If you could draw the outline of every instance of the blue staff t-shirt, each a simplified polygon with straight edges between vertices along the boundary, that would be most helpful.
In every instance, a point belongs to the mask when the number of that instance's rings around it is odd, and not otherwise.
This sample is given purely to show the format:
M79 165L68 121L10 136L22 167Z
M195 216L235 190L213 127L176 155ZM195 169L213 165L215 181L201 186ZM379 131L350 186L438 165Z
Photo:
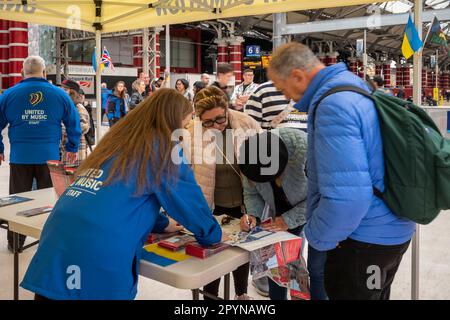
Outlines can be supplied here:
M190 168L184 163L178 166L179 175L176 181L169 183L164 177L159 188L153 187L142 195L136 195L136 175L131 175L128 182L120 181L105 185L112 162L108 161L100 170L90 170L83 172L58 200L43 229L38 249L30 264L21 286L26 289L50 299L132 299L136 296L141 251L146 237L152 230L162 232L169 222L160 213L160 207L164 208L169 215L196 235L196 240L205 245L221 242L221 229L211 212ZM150 186L153 179L149 177Z

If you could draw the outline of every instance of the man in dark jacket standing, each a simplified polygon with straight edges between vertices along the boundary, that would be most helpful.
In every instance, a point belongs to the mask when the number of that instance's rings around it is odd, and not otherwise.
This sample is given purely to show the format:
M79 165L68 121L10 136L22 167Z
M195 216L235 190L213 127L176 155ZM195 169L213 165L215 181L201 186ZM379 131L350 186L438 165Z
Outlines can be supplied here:
M78 113L75 106L67 94L61 89L51 84L46 80L44 59L37 56L30 56L23 63L24 80L10 89L6 90L0 98L0 132L9 124L9 138L11 146L10 163L10 175L9 194L15 194L32 190L33 178L37 183L37 189L53 187L47 163L48 160L60 160L59 146L62 137L61 122L65 125L68 138L66 148L69 162L75 162L81 136L80 122ZM4 147L0 133L0 162L5 161ZM8 231L8 246L12 251L12 234ZM19 240L19 247L23 246L25 236Z
M234 86L229 86L229 84L234 74L234 70L232 65L227 63L220 63L217 67L217 80L210 85L213 86L217 87L222 90L225 94L230 104L231 109L232 108L231 103L231 98L234 90Z
M346 91L335 93L323 99L319 107L317 104L320 98L331 89L342 86L354 86L370 92L364 81L349 71L344 63L340 63L326 67L319 61L308 47L298 43L291 43L279 48L273 56L269 70L269 76L276 86L288 98L299 102L296 106L302 112L308 111L308 198L307 221L305 233L310 246L318 252L326 252L325 273L325 289L330 299L359 299L382 300L389 299L391 285L404 254L415 231L415 223L397 216L373 193L373 186L384 192L384 165L383 146L377 112L372 100L357 93Z

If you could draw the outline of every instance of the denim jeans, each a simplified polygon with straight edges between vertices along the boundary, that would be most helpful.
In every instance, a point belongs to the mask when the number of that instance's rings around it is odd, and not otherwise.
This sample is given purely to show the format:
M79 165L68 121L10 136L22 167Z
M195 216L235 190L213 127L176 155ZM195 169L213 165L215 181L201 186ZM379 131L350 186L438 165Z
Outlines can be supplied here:
M269 288L269 296L271 300L287 300L287 288L279 286L274 281L269 278L268 280ZM301 236L303 229L304 225L303 225L293 229L287 231L297 236ZM302 247L303 249L303 244Z
M328 300L328 298L325 290L324 277L324 272L327 255L327 251L318 251L309 245L308 248L308 253L307 264L310 280L310 288L311 300Z

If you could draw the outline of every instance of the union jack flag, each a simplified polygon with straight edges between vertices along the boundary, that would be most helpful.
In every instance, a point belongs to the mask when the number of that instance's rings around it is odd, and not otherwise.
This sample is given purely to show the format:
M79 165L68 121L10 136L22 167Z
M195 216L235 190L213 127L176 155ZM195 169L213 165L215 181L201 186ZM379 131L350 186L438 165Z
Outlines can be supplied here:
M111 57L106 47L104 47L102 55L102 62L101 62L105 67L109 67L113 72L115 70Z

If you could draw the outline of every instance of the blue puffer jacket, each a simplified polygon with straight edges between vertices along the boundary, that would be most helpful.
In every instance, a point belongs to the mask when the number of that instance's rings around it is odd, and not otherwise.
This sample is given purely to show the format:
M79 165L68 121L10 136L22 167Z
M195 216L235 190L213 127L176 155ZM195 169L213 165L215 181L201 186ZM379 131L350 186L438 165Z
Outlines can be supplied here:
M376 109L371 100L359 94L351 92L340 92L325 98L317 110L315 128L313 113L316 102L327 91L335 86L350 85L370 90L361 79L348 71L345 64L340 63L321 70L314 78L301 100L295 107L301 111L309 111L308 126L308 197L307 224L305 228L306 236L311 246L320 251L326 251L335 248L338 243L348 238L363 242L384 245L398 245L410 240L415 230L415 224L394 215L381 200L374 196L372 186L376 186L379 190L384 191L384 161L381 134Z

